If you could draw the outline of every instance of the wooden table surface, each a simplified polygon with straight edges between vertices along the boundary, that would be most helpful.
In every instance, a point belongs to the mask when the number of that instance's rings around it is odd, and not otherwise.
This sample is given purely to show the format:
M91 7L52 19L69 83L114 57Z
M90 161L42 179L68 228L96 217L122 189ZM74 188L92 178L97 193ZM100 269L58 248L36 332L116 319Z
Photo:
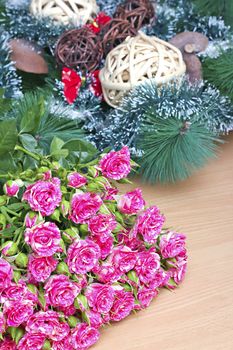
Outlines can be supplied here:
M174 292L163 290L147 309L131 316L120 322L105 328L101 331L102 335L100 340L93 350L212 350L233 350L233 345L233 135L226 137L227 143L221 147L219 158L212 161L203 169L186 181L173 185L141 185L139 181L133 186L142 186L144 195L149 204L157 204L166 215L168 225L187 234L187 239L189 260L186 278L181 286Z

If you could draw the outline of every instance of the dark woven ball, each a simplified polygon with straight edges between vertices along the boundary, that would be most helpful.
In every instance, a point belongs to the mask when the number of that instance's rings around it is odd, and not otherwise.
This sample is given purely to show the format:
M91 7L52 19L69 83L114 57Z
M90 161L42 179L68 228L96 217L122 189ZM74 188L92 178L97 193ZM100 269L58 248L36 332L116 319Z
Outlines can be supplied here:
M129 21L119 18L113 18L113 19L104 25L102 29L100 34L102 39L102 44L104 55L105 56L114 48L120 44L129 36L136 36L137 34L137 30L133 27Z
M103 57L103 52L101 43L97 35L88 28L84 27L83 28L70 30L63 33L59 39L56 46L55 53L56 60L59 65L65 66L71 68L78 68L84 72L91 72L98 68L100 64Z
M143 26L150 23L154 19L155 15L155 11L153 6L151 2L147 0L128 0L123 3L119 5L118 6L114 15L115 18L120 18L129 21L133 27L137 30L138 30Z

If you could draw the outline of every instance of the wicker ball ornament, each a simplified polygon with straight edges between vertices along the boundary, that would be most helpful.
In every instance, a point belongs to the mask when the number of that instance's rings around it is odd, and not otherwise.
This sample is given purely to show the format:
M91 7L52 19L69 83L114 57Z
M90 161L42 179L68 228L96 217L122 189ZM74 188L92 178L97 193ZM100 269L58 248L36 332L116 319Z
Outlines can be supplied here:
M30 6L30 11L34 16L49 17L53 19L56 23L62 23L66 25L71 24L78 26L86 24L88 21L92 21L95 18L98 11L98 7L95 0L32 0Z
M102 44L104 55L105 56L113 49L120 44L129 36L135 36L137 35L137 31L131 24L128 20L126 20L118 18L114 18L104 25L101 31L100 35L102 39Z
M117 107L126 93L130 91L132 88L146 80L151 79L159 86L165 84L174 79L180 80L183 76L186 70L185 64L183 60L181 51L169 43L159 39L156 37L147 36L140 32L136 37L129 37L120 45L111 51L107 56L104 68L101 70L99 75L105 100L110 106Z
M63 33L59 39L57 43L55 51L55 55L57 63L61 66L65 66L71 68L78 68L85 73L87 72L91 72L98 68L103 56L103 52L102 48L101 43L98 37L91 29L85 27L81 27L83 28L70 30Z
M155 11L154 7L150 1L148 0L126 0L125 2L119 5L118 6L114 15L115 18L120 18L126 20L128 20L135 29L138 30L143 26L152 22L155 17Z

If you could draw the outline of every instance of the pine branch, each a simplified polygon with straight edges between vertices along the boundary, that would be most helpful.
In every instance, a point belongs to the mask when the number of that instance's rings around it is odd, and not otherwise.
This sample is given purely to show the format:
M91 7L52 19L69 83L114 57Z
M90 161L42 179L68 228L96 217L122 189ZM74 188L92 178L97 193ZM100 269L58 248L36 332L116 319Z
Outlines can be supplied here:
M216 86L220 91L223 94L230 97L233 102L233 48L221 53L217 58L208 58L204 59L202 67L203 67L204 77L207 80L212 84Z
M213 134L198 122L191 123L172 118L164 119L151 114L145 118L144 126L138 138L137 146L143 150L143 155L139 160L142 175L145 180L152 183L157 182L174 182L179 180L183 180L190 176L193 172L205 165L208 160L216 156L217 147L215 142L218 140Z

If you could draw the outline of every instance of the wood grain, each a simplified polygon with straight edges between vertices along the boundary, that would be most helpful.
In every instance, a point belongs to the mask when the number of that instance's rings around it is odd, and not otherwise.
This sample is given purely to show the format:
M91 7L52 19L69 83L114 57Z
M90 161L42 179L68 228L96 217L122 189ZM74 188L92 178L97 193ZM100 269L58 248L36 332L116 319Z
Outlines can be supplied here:
M185 281L175 292L163 291L147 310L132 315L123 321L101 330L102 336L99 342L93 349L98 350L215 350L233 350L233 344L233 135L227 137L225 145L221 146L219 158L210 162L205 168L186 181L173 185L142 185L138 179L133 187L142 186L145 198L151 204L157 204L165 214L167 219L167 224L185 233L188 238L188 250L189 260L188 271Z

